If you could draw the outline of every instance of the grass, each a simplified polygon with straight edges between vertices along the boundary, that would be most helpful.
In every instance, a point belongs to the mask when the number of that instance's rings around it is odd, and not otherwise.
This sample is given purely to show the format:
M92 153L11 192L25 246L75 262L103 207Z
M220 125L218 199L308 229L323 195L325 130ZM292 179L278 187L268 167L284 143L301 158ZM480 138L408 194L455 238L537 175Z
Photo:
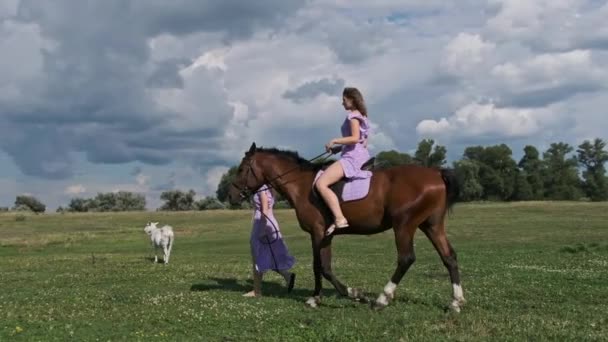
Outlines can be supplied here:
M608 203L538 203L492 203L458 205L449 220L448 233L458 253L467 304L460 315L444 311L451 291L447 273L429 242L419 233L416 240L417 261L397 289L397 300L382 312L373 312L367 306L337 297L326 281L322 307L315 310L303 305L313 288L309 238L297 227L293 211L279 211L277 215L287 242L298 262L295 270L298 274L296 289L288 296L278 274L268 274L264 284L265 298L244 300L240 295L251 288L248 243L251 215L244 211L168 213L70 214L29 215L6 213L0 215L0 341L116 341L120 340L289 341L322 341L561 340L608 340L608 284ZM338 276L350 286L362 288L375 296L382 288L394 270L396 258L392 232L370 237L342 236L334 239L334 268ZM150 249L142 228L150 220L172 224L176 230L176 240L170 265L150 263Z

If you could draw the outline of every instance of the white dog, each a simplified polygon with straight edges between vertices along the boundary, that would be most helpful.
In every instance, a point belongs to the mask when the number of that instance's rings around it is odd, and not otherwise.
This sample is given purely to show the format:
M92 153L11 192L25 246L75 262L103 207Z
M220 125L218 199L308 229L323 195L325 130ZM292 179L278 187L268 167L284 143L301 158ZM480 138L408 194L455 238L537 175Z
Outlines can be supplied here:
M164 256L163 260L166 265L169 261L169 259L174 239L174 235L173 230L171 226L166 225L161 228L157 228L158 222L148 222L144 229L145 233L149 235L152 243L152 248L153 248L155 257L154 262L157 263L158 259L156 253L159 248L163 248Z

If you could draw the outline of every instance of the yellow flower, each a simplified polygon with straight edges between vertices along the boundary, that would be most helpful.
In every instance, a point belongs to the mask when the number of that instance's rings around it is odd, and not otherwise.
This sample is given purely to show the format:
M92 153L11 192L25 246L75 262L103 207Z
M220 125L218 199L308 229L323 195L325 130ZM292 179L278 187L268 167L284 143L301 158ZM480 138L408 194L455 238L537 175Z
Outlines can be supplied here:
M23 328L22 328L19 326L18 325L15 329L16 334L17 333L19 333L23 332Z

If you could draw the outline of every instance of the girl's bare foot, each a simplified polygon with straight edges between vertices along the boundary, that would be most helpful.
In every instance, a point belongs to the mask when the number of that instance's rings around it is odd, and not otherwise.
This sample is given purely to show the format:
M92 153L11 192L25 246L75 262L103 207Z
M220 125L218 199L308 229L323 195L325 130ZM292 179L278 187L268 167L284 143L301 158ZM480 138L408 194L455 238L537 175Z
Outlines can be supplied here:
M246 293L241 296L250 298L254 297L258 297L260 295L258 294L254 291L249 291L251 292Z

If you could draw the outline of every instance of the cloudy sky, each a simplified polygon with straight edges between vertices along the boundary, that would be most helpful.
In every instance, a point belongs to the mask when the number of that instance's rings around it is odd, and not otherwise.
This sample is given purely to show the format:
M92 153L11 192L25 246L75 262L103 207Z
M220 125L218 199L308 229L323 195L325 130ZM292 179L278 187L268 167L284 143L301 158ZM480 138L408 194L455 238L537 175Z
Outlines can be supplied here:
M395 148L404 151L414 150L417 140L430 137L447 146L451 160L459 157L466 145L508 143L516 152L529 142L543 148L553 141L575 143L594 137L608 138L608 23L608 3L595 0L351 0L209 0L46 0L0 0L0 206L11 206L16 194L33 193L53 208L76 196L92 196L99 191L130 190L147 194L150 207L157 207L159 192L170 188L194 189L200 194L212 194L222 173L239 159L253 140L262 145L296 149L307 157L321 153L324 143L337 134L344 114L340 104L341 89L346 85L361 88L376 126L372 142L375 150Z

